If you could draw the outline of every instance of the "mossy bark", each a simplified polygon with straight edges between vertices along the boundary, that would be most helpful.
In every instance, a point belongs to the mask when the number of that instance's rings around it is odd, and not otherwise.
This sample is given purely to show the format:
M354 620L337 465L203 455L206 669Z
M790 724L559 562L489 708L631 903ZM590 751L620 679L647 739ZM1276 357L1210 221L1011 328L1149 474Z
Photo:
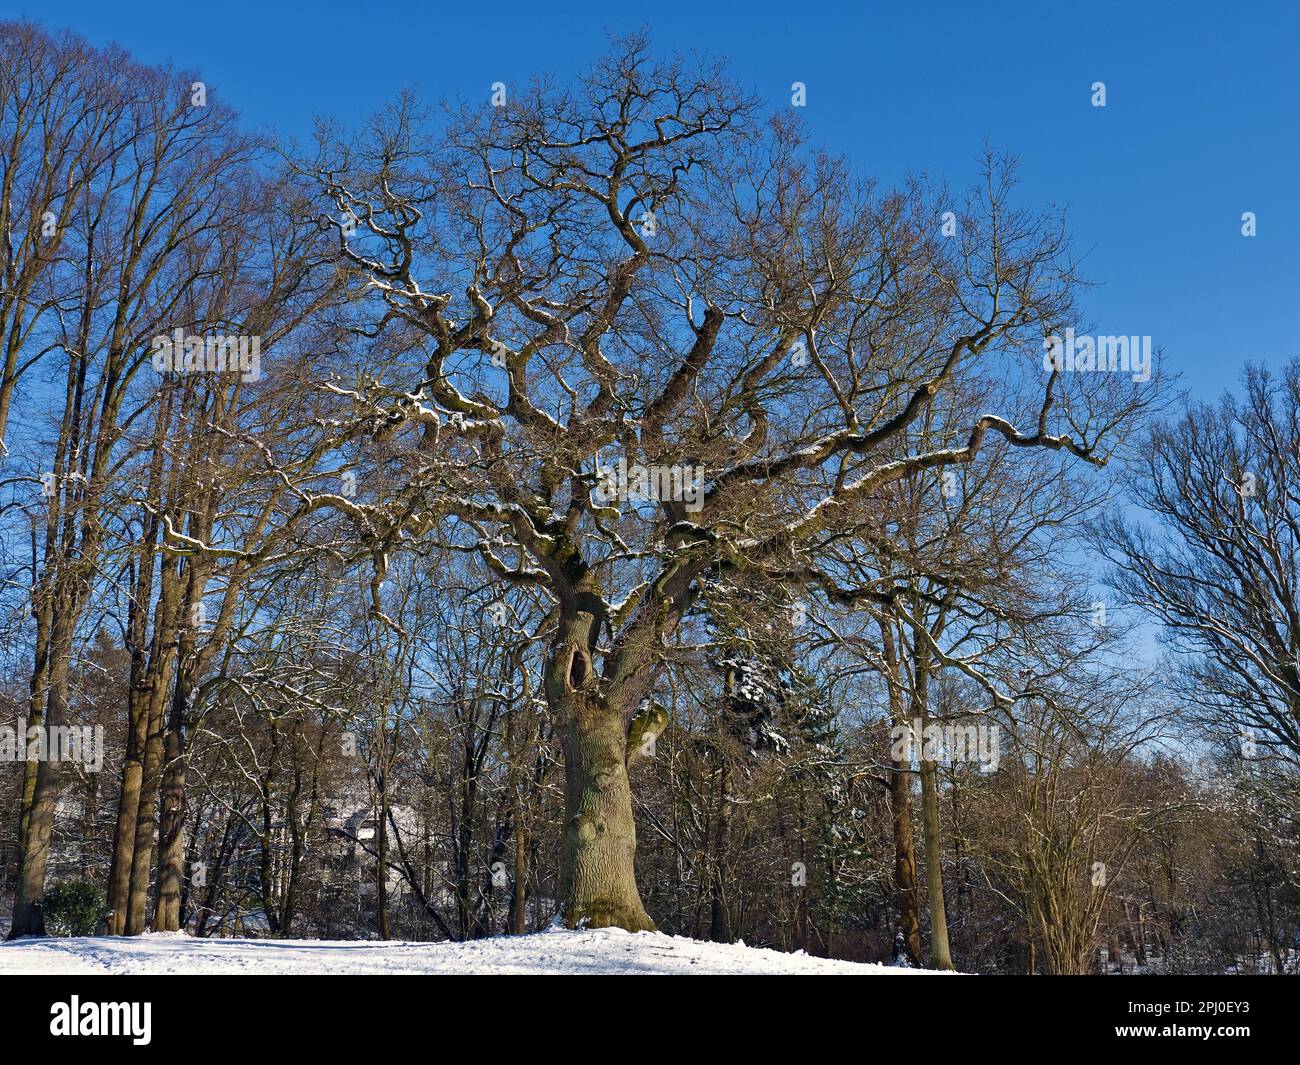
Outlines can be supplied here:
M619 927L630 931L653 930L654 925L643 908L635 880L636 834L626 762L627 734L621 715L595 704L580 708L570 707L562 738L565 757L566 807L560 877L560 892L563 920L568 927Z
M592 619L580 618L569 619L552 649L546 676L547 698L559 724L565 758L566 804L559 882L560 918L569 927L617 927L632 931L655 930L640 899L635 876L636 833L627 768L638 752L629 748L631 716L601 696L599 678L594 674L590 654Z

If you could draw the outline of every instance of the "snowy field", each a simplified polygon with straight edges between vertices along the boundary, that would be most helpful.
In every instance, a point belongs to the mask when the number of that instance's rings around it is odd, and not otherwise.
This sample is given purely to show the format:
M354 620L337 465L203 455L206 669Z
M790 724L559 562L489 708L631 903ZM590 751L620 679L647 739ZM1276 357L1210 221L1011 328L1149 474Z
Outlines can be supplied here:
M664 974L921 975L924 971L836 961L743 946L708 943L681 937L607 929L572 932L556 929L520 937L502 937L466 943L424 943L287 940L198 939L179 934L160 934L129 938L27 939L0 944L0 974L462 974Z

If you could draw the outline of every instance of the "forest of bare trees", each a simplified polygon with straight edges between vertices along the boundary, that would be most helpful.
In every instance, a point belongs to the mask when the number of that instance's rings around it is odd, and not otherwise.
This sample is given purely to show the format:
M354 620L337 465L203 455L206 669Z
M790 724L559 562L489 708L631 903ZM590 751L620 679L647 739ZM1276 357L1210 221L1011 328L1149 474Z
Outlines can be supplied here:
M810 142L799 120L740 88L720 62L664 54L643 35L620 39L580 78L511 83L450 109L406 94L357 129L323 119L305 144L252 131L198 79L26 23L0 23L0 920L11 938L42 933L55 889L84 884L104 935L183 930L193 936L460 941L564 925L659 931L846 959L989 973L1296 972L1300 955L1300 368L1251 369L1221 402L1189 404L1159 362L1137 371L1138 337L1066 364L1057 337L1083 326L1086 289L1063 214L1026 202L1011 159L989 152L959 191L921 175L888 188Z

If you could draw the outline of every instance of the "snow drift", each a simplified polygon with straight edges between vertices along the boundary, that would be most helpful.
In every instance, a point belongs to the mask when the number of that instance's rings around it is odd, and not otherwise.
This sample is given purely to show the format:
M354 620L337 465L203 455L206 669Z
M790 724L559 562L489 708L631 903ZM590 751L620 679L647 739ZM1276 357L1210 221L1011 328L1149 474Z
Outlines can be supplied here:
M31 938L0 944L0 974L459 974L612 974L915 975L926 971L824 959L735 944L718 944L649 932L631 933L616 929L569 931L557 928L529 935L493 938L464 943L290 940L198 939L179 934L154 934L137 937Z

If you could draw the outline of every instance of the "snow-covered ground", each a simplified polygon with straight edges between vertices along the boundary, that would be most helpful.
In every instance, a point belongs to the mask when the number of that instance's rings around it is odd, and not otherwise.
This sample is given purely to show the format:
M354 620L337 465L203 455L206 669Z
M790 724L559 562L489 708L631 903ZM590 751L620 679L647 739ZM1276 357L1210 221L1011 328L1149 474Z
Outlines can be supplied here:
M653 933L632 933L611 929L567 931L558 928L522 937L502 937L465 943L434 943L212 939L198 939L179 934L146 935L130 938L27 939L0 944L0 974L192 974L225 973L289 974L681 974L910 975L925 971L837 961L744 946L716 944Z

